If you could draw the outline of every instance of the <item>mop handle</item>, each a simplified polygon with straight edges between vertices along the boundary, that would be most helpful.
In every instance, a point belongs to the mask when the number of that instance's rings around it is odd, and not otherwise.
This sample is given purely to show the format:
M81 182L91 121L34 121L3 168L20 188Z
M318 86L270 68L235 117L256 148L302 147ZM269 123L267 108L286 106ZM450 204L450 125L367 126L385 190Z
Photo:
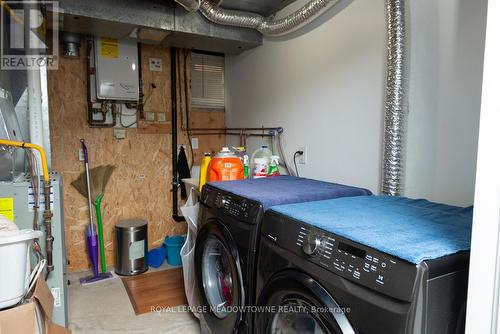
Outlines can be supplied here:
M84 156L85 168L87 184L88 201L89 213L91 229L92 234L95 234L94 227L91 196L91 191L89 167L88 152L84 139L80 139Z

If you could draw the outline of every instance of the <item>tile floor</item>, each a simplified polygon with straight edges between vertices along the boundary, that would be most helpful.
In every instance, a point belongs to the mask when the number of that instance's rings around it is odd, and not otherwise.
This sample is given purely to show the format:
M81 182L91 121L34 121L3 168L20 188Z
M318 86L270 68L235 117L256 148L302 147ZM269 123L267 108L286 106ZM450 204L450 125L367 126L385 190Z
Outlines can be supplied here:
M70 283L69 290L69 326L73 334L105 334L109 333L140 334L154 334L165 333L200 334L199 322L192 314L183 312L173 312L151 313L136 316L122 282L119 277L106 281L86 286L81 286L78 281L80 277L88 275L88 273L69 274ZM169 268L160 268L165 271Z

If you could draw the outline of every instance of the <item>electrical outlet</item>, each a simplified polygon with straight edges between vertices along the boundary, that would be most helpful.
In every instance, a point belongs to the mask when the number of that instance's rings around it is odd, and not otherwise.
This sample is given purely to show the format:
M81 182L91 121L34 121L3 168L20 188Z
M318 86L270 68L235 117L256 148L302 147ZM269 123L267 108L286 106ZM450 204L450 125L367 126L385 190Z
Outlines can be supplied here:
M78 152L78 157L79 161L84 161L84 153L82 148L80 148Z
M157 118L159 120L157 121L162 123L166 122L166 113L157 113Z
M196 138L191 138L191 143L193 150L197 150L199 147L199 142L198 138L194 137Z
M146 112L146 121L153 122L155 121L155 113L153 112Z
M114 130L113 128L114 137L117 139L125 139L127 136L127 129L121 129L115 128Z
M298 156L297 159L299 164L307 164L307 146L302 146L297 149L297 151L302 151L303 153L303 154Z
M149 58L149 65L150 71L154 71L161 72L162 70L162 59L160 58Z

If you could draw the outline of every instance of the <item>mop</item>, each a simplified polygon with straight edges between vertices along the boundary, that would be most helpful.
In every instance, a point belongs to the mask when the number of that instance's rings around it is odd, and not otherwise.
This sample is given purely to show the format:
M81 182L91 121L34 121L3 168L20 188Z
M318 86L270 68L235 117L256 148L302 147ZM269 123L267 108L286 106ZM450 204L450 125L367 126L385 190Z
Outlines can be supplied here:
M101 166L89 171L89 166L88 151L84 140L80 139L84 156L85 172L76 180L72 184L82 195L87 197L88 201L90 223L86 228L86 236L87 248L92 268L93 275L86 277L80 279L80 284L85 285L108 279L113 278L112 274L106 271L106 266L104 244L104 237L102 227L102 222L100 206L103 195L104 188L114 168L113 166ZM95 198L96 212L98 221L97 228L93 221L92 202L92 198ZM99 273L99 252L101 260L101 273ZM98 190L98 195L94 196L93 188ZM96 183L91 181L96 179ZM92 174L95 178L91 177Z

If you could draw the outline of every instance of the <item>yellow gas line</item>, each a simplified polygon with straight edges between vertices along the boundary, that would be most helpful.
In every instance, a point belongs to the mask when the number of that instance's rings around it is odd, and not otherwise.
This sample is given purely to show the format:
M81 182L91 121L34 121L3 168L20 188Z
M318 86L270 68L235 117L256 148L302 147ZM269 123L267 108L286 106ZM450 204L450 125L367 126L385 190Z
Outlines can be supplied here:
M40 154L41 162L42 162L42 166L44 181L46 184L50 184L50 179L47 162L45 153L42 147L38 145L30 143L14 141L4 139L0 139L0 145L2 145L27 149L33 149L37 150Z

